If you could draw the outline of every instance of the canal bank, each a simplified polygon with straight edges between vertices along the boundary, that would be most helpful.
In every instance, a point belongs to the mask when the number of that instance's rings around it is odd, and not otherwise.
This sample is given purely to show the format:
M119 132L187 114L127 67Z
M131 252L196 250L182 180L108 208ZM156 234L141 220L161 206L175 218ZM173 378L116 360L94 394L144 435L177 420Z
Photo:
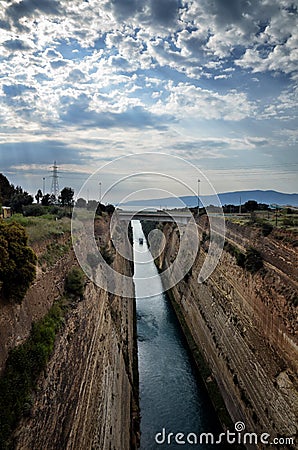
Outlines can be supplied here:
M200 250L190 272L171 289L171 296L182 325L186 324L186 335L190 336L194 350L199 349L209 371L202 375L208 388L215 381L234 425L231 430L237 429L235 424L245 431L243 435L251 435L251 444L246 447L252 449L262 449L266 447L259 441L263 433L269 433L273 448L295 448L294 443L297 431L297 371L293 370L297 361L297 349L294 333L296 316L292 300L294 292L291 287L292 282L290 267L290 249L278 247L278 240L274 236L261 240L261 231L251 227L236 227L227 222L226 234L229 240L229 246L225 246L219 262L211 276L203 284L197 281L202 267L206 259L208 248L204 243L208 238L208 222L203 216L198 224L198 230L201 241ZM156 262L162 272L170 267L180 247L179 237L173 224L162 224L162 228L166 244L162 253ZM239 266L231 248L243 253L243 247L250 248L263 241L266 247L262 247L263 268L257 272L251 273L248 268ZM275 251L279 257L275 266L265 263ZM285 269L278 263L287 257L289 263ZM287 437L287 447L277 445L280 435L282 443ZM287 292L285 280L289 283Z
M155 265L151 255L140 223L133 220L134 254L134 279L136 295L136 302L138 342L139 382L141 417L141 450L152 450L158 448L181 448L181 445L174 442L161 444L157 442L156 437L157 433L162 441L163 429L168 433L194 433L198 435L202 433L212 433L216 436L221 430L216 413L209 398L203 382L200 378L188 345L170 301L162 292L161 282ZM161 294L150 296L152 289L152 282L159 282ZM200 448L212 448L211 446L202 444Z

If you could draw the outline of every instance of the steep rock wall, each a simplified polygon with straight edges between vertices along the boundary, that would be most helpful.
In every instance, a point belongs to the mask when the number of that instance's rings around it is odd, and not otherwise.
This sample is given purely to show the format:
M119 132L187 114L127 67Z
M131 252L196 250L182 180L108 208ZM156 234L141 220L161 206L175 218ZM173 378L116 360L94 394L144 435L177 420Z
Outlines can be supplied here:
M135 320L135 310L134 299L117 297L95 286L92 282L88 280L83 300L73 305L57 338L53 355L38 382L30 415L22 419L14 434L14 448L26 450L75 449L125 450L137 448L139 438L138 433L138 421L139 417L137 383ZM73 252L65 256L48 272L40 275L20 306L4 305L7 309L6 316L12 318L17 314L20 319L10 320L8 328L4 322L1 325L4 347L11 348L28 336L32 322L45 314L55 299L62 293L65 275L76 262ZM131 264L118 255L114 260L112 267L131 277ZM100 241L109 246L108 220L97 224ZM1 360L5 361L4 353ZM133 292L133 282L131 288Z
M0 298L0 343L1 347L0 356L0 374L2 371L6 361L9 349L13 348L24 341L28 337L33 322L37 321L45 315L55 300L62 295L64 288L64 281L67 274L71 267L76 264L76 259L72 250L56 262L56 264L44 272L38 271L37 276L35 281L28 291L21 304L14 304L7 302Z
M297 375L298 356L297 349L297 311L291 300L295 294L294 270L289 270L290 265L278 264L274 265L275 261L281 261L285 254L292 255L289 259L292 267L295 250L282 247L278 253L277 241L271 247L269 237L266 241L258 239L251 240L251 230L239 229L232 224L227 224L227 236L230 241L242 248L250 245L262 247L263 257L270 259L264 270L253 275L237 265L234 257L224 251L220 261L216 269L206 282L199 284L197 280L206 255L205 250L201 248L190 274L172 289L172 294L196 343L216 380L228 410L234 422L241 420L245 423L247 431L261 433L267 432L272 436L297 437L297 423L298 403L297 388L298 384ZM163 230L167 238L167 245L159 262L161 270L168 267L175 256L179 245L178 236L172 225L166 225ZM206 229L206 223L201 222L198 227L199 235ZM270 252L274 253L275 259L269 257Z

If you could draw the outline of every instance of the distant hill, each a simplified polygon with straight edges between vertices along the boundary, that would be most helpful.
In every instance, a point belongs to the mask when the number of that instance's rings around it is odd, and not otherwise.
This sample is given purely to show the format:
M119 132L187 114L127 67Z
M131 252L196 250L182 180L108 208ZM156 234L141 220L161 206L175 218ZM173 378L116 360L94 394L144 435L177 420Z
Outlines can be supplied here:
M249 191L237 191L233 192L219 193L218 196L222 204L222 205L229 204L240 205L240 199L243 205L246 201L253 200L257 201L258 203L275 204L282 206L286 205L289 206L298 206L298 194L296 193L291 194L283 193L272 190L253 190ZM145 207L160 208L170 208L181 207L182 203L176 198L169 197L171 198L154 199L128 202L118 206L137 206L141 205ZM183 196L179 197L184 204L189 207L197 206L197 196ZM206 206L214 204L214 196L209 195L205 196L201 195L200 199Z

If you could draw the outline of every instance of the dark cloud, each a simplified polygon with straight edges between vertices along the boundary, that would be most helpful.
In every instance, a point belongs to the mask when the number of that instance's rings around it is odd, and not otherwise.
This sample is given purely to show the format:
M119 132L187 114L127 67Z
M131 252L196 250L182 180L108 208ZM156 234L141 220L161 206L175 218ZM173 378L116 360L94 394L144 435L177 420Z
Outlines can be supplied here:
M68 78L67 76L67 81L70 82L84 82L85 80L85 76L83 72L81 70L77 69L73 69L69 74Z
M26 51L31 49L31 47L25 42L19 39L12 39L6 41L2 44L7 50L14 51Z
M149 2L145 0L113 0L106 4L106 9L112 11L114 16L119 20L125 20L133 16L139 23L150 23L154 28L154 25L166 26L170 26L174 24L178 16L178 0L150 0Z
M136 13L137 7L137 0L113 0L110 2L110 6L116 18L120 20L124 20L132 16Z
M130 62L126 59L120 56L112 56L109 60L110 65L120 70L124 70L129 72L134 70L134 69Z
M174 24L177 19L178 15L178 0L151 0L151 14L153 21L157 21L160 25L169 26Z
M62 141L56 140L43 140L31 142L21 142L0 144L0 162L2 171L10 170L12 166L16 165L33 164L48 164L50 169L51 164L55 160L59 161L59 164L80 164L90 159L89 155L85 153L82 155L80 150L69 147Z
M50 49L46 49L45 54L46 57L51 58L56 58L62 56L59 53L59 52L52 48L48 48Z
M236 23L242 20L244 12L248 12L250 8L251 3L246 0L213 0L210 5L217 17L218 22L226 24L227 23Z
M78 150L68 149L64 142L57 140L51 140L47 141L41 140L40 141L30 142L15 142L3 144L0 144L0 158L2 170L6 169L6 170L10 169L11 165L34 164L51 164L54 159L56 159L64 163L74 163L75 165L76 160L81 161Z
M237 25L244 30L246 29L250 32L254 30L256 33L260 26L261 27L264 22L266 23L272 16L280 11L280 6L278 2L274 0L263 4L257 0L204 0L205 10L215 16L215 19L218 25L222 26L231 25Z
M9 23L5 20L0 20L0 28L3 29L10 30L10 28L11 28Z
M76 100L70 99L67 97L61 98L62 110L61 108L60 119L65 123L84 127L113 128L139 128L137 129L153 128L162 130L168 127L163 123L167 123L170 119L164 116L162 117L154 115L140 106L128 108L125 112L118 113L106 112L98 112L89 109L89 105L90 99L85 94L81 94Z
M64 66L68 64L67 61L65 61L61 59L58 60L52 61L51 60L50 65L51 65L53 69L57 69Z
M60 9L60 5L59 1L55 0L23 0L19 2L11 4L6 10L6 18L10 21L20 30L28 30L24 25L20 24L20 19L24 17L32 17L37 12L42 13L48 15L58 15L61 13Z

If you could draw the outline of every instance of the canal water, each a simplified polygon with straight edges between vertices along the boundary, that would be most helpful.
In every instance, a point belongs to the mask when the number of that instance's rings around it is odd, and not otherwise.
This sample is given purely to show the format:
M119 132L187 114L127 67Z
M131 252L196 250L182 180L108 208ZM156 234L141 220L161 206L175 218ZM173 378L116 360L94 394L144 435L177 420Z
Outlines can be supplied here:
M134 244L134 278L136 293L137 327L138 337L138 352L140 391L141 425L141 450L153 450L161 448L179 449L184 448L190 448L211 449L212 445L195 445L187 444L183 445L173 442L173 437L169 437L171 444L163 443L164 437L171 432L175 434L180 433L194 433L198 434L210 432L217 436L220 431L218 420L208 397L204 385L198 376L178 321L167 297L163 294L145 298L147 288L150 293L150 277L157 275L157 270L150 253L139 221L132 221ZM138 282L138 278L148 278L148 283ZM159 443L155 441L156 433L162 433L157 436ZM143 246L139 242L139 238L143 238Z

